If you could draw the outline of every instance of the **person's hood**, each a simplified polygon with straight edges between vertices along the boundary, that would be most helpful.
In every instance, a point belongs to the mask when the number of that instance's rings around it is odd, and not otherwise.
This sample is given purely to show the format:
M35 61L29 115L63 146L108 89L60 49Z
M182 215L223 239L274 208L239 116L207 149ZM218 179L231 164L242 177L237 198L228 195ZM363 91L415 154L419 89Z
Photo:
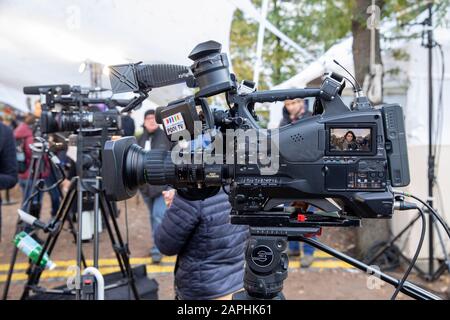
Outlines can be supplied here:
M15 138L18 139L22 139L27 138L31 136L31 137L33 136L33 132L29 125L25 124L27 123L22 123L15 129L14 134Z

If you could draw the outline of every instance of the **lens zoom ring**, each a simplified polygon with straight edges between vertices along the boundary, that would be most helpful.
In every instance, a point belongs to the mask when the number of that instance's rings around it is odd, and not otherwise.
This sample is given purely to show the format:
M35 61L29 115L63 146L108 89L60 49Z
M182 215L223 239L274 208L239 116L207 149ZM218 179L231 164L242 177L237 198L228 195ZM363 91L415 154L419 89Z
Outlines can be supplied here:
M146 181L148 184L159 185L173 184L175 179L175 166L172 162L171 157L169 151L159 150L150 150L147 154L144 164L144 166Z

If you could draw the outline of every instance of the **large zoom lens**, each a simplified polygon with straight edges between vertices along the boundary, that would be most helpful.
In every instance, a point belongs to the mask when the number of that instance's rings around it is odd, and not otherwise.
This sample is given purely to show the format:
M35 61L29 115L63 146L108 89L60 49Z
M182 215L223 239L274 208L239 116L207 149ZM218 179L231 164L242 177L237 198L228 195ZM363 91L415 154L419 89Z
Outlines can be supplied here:
M115 110L104 112L58 112L42 111L40 124L42 133L70 132L74 132L80 128L111 128L120 129L121 125L120 116Z
M124 170L126 178L126 183L129 189L134 189L146 183L157 185L167 185L176 183L175 176L175 166L171 160L170 152L162 150L158 150L146 151L138 145L134 144L129 147L125 160L125 165Z
M193 164L193 162L177 164L172 159L173 151L155 150L147 151L137 145L135 137L125 137L114 141L107 141L103 153L103 167L102 172L104 188L106 190L108 198L115 201L125 200L135 195L138 188L146 184L155 185L170 185L176 188L204 188L221 186L231 175L231 168L225 165L215 164Z

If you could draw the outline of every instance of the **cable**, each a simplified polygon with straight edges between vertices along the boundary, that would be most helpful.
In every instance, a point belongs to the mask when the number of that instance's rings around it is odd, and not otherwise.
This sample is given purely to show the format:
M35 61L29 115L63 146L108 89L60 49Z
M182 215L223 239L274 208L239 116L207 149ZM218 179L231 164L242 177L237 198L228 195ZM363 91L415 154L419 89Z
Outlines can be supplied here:
M124 203L125 207L125 219L126 235L126 241L128 245L129 242L129 230L128 217L127 202L125 199Z
M405 192L395 191L396 194L399 194L408 197L412 198L418 201L428 208L429 212L435 217L442 226L446 232L449 238L450 238L450 230L446 223L438 213L427 203L416 196L413 195Z
M438 105L437 107L438 109L436 114L437 118L437 124L435 132L435 137L434 142L435 142L433 155L434 155L436 161L435 165L439 170L439 164L441 148L441 143L443 127L444 116L443 99L443 88L445 77L445 56L441 44L436 43L440 53L441 59L441 75L439 92Z
M32 199L40 193L43 192L47 192L55 188L61 184L64 180L66 176L65 175L64 170L58 165L54 165L57 167L61 174L61 178L52 185L46 188L38 186L42 183L44 183L44 179L39 179L36 184L36 191L31 194L28 198L26 198L22 205L22 208L25 208Z
M125 199L124 203L125 209L125 219L126 237L126 242L127 248L129 245L129 232L128 217L127 202ZM131 298L131 289L129 283L128 285L128 300L132 299Z
M403 287L406 280L415 264L422 247L425 236L426 228L426 222L425 215L422 209L416 206L417 209L420 213L422 221L422 229L420 239L415 253L408 267L401 280L397 286L395 291L391 298L391 300L395 300L398 294Z
M345 80L351 84L355 93L358 92L356 87L355 86L355 85L348 77L344 76L342 76Z
M339 66L354 80L355 84L354 86L353 84L352 84L355 89L355 86L356 85L357 88L355 92L363 91L362 90L360 85L354 76L343 66L336 60L333 59L333 62ZM346 79L348 80L347 77Z

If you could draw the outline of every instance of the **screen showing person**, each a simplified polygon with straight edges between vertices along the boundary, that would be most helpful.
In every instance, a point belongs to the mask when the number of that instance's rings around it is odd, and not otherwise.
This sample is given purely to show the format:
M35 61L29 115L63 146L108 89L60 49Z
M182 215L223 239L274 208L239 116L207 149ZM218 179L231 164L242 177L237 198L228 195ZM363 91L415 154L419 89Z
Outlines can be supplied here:
M372 141L370 128L330 128L330 151L341 152L370 152L372 149L371 143Z

